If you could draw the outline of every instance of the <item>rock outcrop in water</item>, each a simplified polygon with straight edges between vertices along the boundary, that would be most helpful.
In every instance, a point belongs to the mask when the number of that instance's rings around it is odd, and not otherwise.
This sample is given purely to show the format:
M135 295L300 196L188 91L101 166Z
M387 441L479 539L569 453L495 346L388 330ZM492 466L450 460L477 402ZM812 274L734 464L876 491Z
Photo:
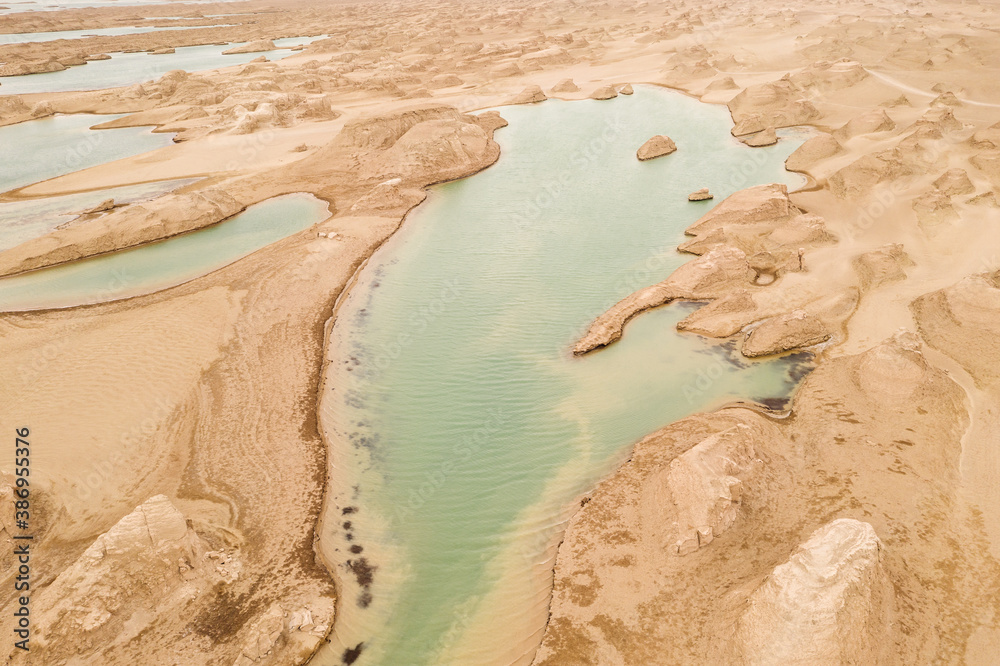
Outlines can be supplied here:
M745 145L752 147L761 147L770 146L776 144L778 140L774 127L769 127L764 130L748 136L741 136L740 139Z
M629 295L595 320L585 336L574 347L574 354L583 354L620 339L625 323L638 313L676 299L698 300L724 298L745 289L770 284L783 274L802 270L805 250L835 242L821 218L804 213L789 200L786 185L773 184L747 188L730 196L685 230L694 238L680 245L679 250L703 256L681 266L665 281ZM829 338L831 324L816 325L813 316L801 318L797 315L774 320L766 325L747 347L748 355L763 355L813 344ZM783 314L789 314L797 308L789 303L784 312L764 312L757 310L746 314L747 323ZM687 330L704 330L697 327Z
M277 48L272 40L256 40L239 46L223 51L223 55L241 54L272 51Z
M581 355L620 339L625 324L634 316L648 309L662 305L674 299L687 299L696 300L720 297L728 291L738 287L752 284L755 274L748 264L746 254L737 248L721 247L679 267L666 281L635 292L618 303L597 319L574 348L574 354Z
M187 194L169 194L147 202L133 204L112 210L98 217L89 217L0 253L0 275L9 275L137 246L206 227L230 217L241 211L244 205L222 190L203 190Z
M677 150L675 143L669 137L662 135L655 135L644 143L637 151L637 158L641 161L649 160L658 157L671 154Z

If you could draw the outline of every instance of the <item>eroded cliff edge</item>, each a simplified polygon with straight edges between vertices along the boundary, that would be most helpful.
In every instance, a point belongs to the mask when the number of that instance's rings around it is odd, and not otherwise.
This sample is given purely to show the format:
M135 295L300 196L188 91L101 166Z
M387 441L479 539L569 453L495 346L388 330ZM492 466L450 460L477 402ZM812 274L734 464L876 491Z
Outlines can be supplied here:
M963 390L926 359L918 336L902 333L862 353L826 360L806 379L793 400L790 419L776 420L740 407L685 418L638 442L630 460L595 489L570 523L558 554L550 622L535 664L692 663L769 664L804 660L810 664L963 662L968 640L999 606L1000 563L990 553L978 510L959 497L961 440L970 422Z

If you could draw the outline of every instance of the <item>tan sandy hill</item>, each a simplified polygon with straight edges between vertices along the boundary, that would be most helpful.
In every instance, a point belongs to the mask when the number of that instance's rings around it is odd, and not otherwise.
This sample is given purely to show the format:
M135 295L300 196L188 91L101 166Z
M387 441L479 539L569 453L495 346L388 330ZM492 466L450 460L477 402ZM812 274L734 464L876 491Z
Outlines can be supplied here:
M929 650L961 659L966 638L977 626L960 612L966 602L993 607L989 592L970 579L934 570L934 562L948 560L956 571L978 571L996 581L999 564L979 530L976 513L966 504L938 503L959 485L960 438L968 422L962 390L943 372L927 364L914 335L889 340L863 354L828 360L810 375L794 399L792 421L773 420L742 408L686 418L638 442L629 461L593 491L571 522L559 552L550 621L536 664L650 663L666 653L670 663L770 663L774 656L812 655L809 663L911 663ZM969 546L955 552L951 544L956 537ZM939 634L942 620L949 625L947 639ZM899 411L902 405L915 405L913 415ZM846 396L830 404L828 395Z
M197 17L200 29L0 46L1 66L22 72L81 66L99 56L329 34L292 58L195 73L178 72L115 90L14 96L0 94L0 125L62 113L130 113L107 126L151 126L177 133L175 146L32 186L11 198L90 190L157 179L212 175L210 186L245 204L293 191L309 191L331 202L335 217L203 278L151 296L68 311L0 316L2 411L11 419L51 424L52 481L38 493L41 576L54 596L88 547L152 497L165 494L201 542L239 553L240 578L215 591L193 575L199 613L180 613L166 594L130 628L105 623L81 658L108 664L302 662L306 657L286 641L299 628L332 624L333 576L347 575L319 536L329 459L315 411L323 375L325 326L353 272L397 227L431 181L468 175L496 160L497 115L469 113L506 103L532 86L569 99L627 94L623 80L666 85L729 107L736 136L770 142L770 130L808 122L817 134L789 156L787 166L812 178L803 191L744 193L769 212L754 220L753 205L727 220L725 201L677 205L714 207L721 213L682 244L696 256L666 282L625 298L598 337L611 341L631 315L670 298L710 298L678 325L683 331L733 340L747 354L771 354L821 343L813 371L782 421L733 408L684 420L645 440L574 517L559 554L551 616L538 660L543 663L737 663L766 642L800 654L820 643L804 642L783 609L809 609L831 653L843 648L832 627L853 637L841 660L873 661L872 651L890 646L883 663L991 663L1000 649L997 564L1000 530L995 418L997 198L1000 181L1000 99L989 75L998 59L996 12L972 3L885 9L852 2L789 8L781 4L569 3L558 0L498 6L489 2L354 3L248 2L64 10L0 16L0 31L83 29ZM836 569L830 583L777 604L779 593L815 583L807 568L820 560ZM896 590L889 633L879 631L890 605L877 590L886 577ZM174 585L178 577L151 561L150 575ZM883 548L876 566L871 535L860 523L870 524ZM521 653L496 655L497 664L528 659ZM890 339L902 327L926 339ZM849 612L830 617L830 599ZM90 219L125 215L125 206ZM859 521L844 535L839 519Z
M332 624L334 603L330 572L317 560L312 534L321 506L326 459L322 440L316 430L301 432L302 417L314 398L322 349L310 331L321 330L336 294L347 284L357 263L397 228L403 215L423 198L423 186L478 171L496 160L500 152L490 135L506 122L495 112L471 117L445 105L423 106L359 118L292 168L227 184L227 189L243 198L208 190L171 195L89 216L34 243L38 247L61 242L48 256L148 241L186 225L213 221L249 203L306 187L337 200L350 212L277 243L249 262L239 262L196 281L150 296L69 311L4 316L2 323L4 343L27 354L46 335L61 365L45 372L63 378L56 393L87 387L88 392L106 395L107 417L95 418L86 401L41 398L53 389L30 369L17 372L24 355L11 354L5 374L20 377L10 396L36 420L52 423L54 437L69 438L74 423L89 419L94 445L48 465L52 478L61 480L38 500L51 504L58 523L38 555L55 575L77 580L69 558L151 494L165 494L214 551L225 550L227 562L239 560L239 577L220 587L211 576L171 574L170 584L187 604L182 612L169 595L155 598L159 605L142 617L147 627L117 621L95 628L101 638L83 646L67 640L51 641L54 656L80 652L103 663L135 663L180 658L186 663L299 663L306 658ZM229 418L250 400L267 420ZM202 450L200 441L240 442L239 464L226 446ZM68 605L91 592L58 592ZM272 388L244 395L246 381ZM73 482L83 469L94 484ZM242 509L237 517L230 512L230 502ZM127 585L107 579L112 590ZM136 571L147 567L137 554ZM385 181L384 169L396 176Z
M101 216L87 215L70 225L0 253L0 275L9 275L72 261L100 254L129 248L210 226L234 215L244 208L238 201L222 190L204 190L187 194L169 194L152 201L117 208Z

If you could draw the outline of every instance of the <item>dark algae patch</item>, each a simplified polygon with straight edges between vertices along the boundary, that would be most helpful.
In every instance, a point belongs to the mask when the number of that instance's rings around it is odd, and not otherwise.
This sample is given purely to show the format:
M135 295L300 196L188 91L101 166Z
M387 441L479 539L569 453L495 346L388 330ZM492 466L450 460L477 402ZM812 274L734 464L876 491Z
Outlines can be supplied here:
M364 642L358 644L353 648L345 649L342 656L342 663L347 665L354 664L360 656L364 646Z

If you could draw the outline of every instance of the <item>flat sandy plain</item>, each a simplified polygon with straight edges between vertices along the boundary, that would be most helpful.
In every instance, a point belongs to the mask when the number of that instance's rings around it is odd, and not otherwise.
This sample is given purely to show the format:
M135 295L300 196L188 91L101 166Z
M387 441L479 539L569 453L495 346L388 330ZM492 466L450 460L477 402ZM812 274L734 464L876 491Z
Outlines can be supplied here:
M503 123L496 114L467 115L500 104L613 95L627 84L660 84L730 108L738 135L764 144L774 128L808 124L819 132L786 163L811 179L799 193L760 187L732 198L690 229L692 261L666 282L635 294L597 321L577 352L614 342L628 318L676 297L712 301L681 324L690 333L734 341L750 357L809 347L818 361L784 415L737 407L686 418L639 442L630 460L581 501L555 558L552 602L540 646L518 660L546 664L753 663L995 663L1000 650L1000 230L1000 12L993 2L898 2L473 2L361 3L249 2L84 9L0 16L1 32L91 29L162 17L237 14L208 21L236 26L0 46L0 75L75 67L105 53L329 34L291 57L207 72L176 72L122 89L0 97L0 125L63 113L129 113L113 125L151 125L176 134L175 145L22 188L3 197L10 201L182 177L206 177L174 197L149 203L162 217L179 217L194 202L227 194L239 209L276 195L308 191L330 203L330 218L212 274L152 295L67 310L0 314L0 419L6 432L32 423L36 480L32 664L290 664L307 662L335 623L336 588L317 538L330 460L316 412L335 302L365 259L394 232L431 183L468 176L502 158L491 132ZM4 274L149 242L149 228L101 224L98 213L53 236L0 254ZM12 636L14 560L4 548L0 635ZM13 459L4 451L3 539L12 547ZM9 663L26 663L25 654L11 649Z

